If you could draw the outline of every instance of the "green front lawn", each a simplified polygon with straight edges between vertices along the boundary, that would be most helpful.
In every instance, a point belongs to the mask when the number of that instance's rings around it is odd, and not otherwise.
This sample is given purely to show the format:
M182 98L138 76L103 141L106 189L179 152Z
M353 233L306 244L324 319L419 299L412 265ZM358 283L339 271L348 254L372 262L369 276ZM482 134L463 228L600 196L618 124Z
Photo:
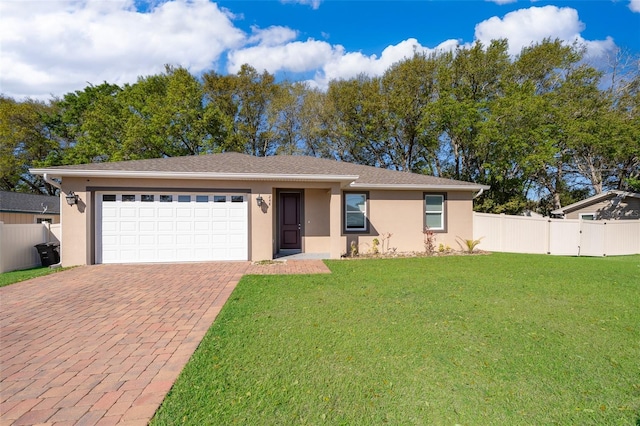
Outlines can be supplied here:
M640 425L640 256L601 258L578 258L508 254L495 254L484 256L467 256L378 260L330 261L331 275L295 276L244 276L156 415L152 424L267 425L319 424L342 425L392 424L397 425L530 425L552 424L573 425Z
M40 276L49 274L57 271L61 269L52 269L48 267L39 267L25 270L6 272L0 274L0 287L34 278Z

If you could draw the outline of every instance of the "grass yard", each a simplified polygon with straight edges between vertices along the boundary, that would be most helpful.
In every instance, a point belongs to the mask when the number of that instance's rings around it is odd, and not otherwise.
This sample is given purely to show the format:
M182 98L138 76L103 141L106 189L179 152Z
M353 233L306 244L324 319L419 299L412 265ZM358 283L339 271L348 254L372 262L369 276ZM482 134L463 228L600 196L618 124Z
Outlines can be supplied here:
M23 281L40 276L49 274L60 270L60 268L56 269L52 269L48 267L38 267L34 268L25 270L6 272L0 274L0 287L6 286L14 283Z
M640 424L640 256L597 258L573 258L537 255L495 254L484 256L330 261L331 275L297 276L244 276L156 415L151 424L239 425L291 425L298 424L363 425L382 424L405 425L636 425Z

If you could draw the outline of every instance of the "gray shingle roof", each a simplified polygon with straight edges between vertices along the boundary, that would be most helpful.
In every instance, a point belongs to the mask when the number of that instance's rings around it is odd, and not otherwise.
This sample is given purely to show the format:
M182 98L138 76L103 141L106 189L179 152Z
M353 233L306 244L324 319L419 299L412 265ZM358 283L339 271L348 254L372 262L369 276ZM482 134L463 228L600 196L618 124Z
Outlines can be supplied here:
M433 186L467 186L475 188L482 186L477 184L413 173L402 172L314 157L283 155L264 157L257 157L244 154L230 153L151 159L63 166L34 170L35 173L47 172L54 176L63 175L65 171L78 171L97 172L101 171L118 172L155 172L159 174L168 173L197 173L290 175L302 178L306 176L358 176L354 183L358 185L410 185Z
M52 196L12 192L0 191L0 211L6 212L42 214L45 206L47 207L46 214L60 214L60 197Z
M618 197L622 199L627 198L640 198L640 193L636 193L632 192L616 190L610 190L610 191L601 193L566 206L560 208L555 210L551 211L552 214L557 215L566 214L584 207L587 206L598 203L602 201L616 197Z

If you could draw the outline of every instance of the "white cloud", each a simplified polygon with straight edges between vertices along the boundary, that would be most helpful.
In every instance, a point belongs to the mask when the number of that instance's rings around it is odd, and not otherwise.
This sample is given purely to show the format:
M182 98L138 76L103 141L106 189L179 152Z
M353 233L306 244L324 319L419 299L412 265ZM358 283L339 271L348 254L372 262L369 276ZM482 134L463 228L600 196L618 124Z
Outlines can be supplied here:
M261 73L264 69L272 74L281 71L298 73L315 72L314 80L309 82L315 87L326 88L330 80L337 79L348 79L362 73L372 76L380 76L393 64L404 59L412 57L416 53L428 53L434 50L453 50L460 44L455 40L449 40L432 49L423 46L415 39L411 38L385 48L380 56L376 55L365 55L360 52L346 52L341 45L332 45L326 42L310 39L304 42L295 41L280 45L275 45L262 43L256 46L239 49L229 53L227 71L236 74L243 64L248 63Z
M346 79L354 77L362 73L371 76L381 76L391 65L404 59L410 58L416 53L423 53L427 54L434 51L447 51L455 49L459 44L457 40L448 40L442 43L433 49L423 46L415 39L411 38L403 41L395 45L391 45L384 49L380 57L373 55L368 56L358 52L351 52L345 53L343 49L336 50L330 61L326 63L316 75L314 79L313 86L322 88L327 87L330 80L337 79Z
M417 39L410 38L385 48L379 55L367 55L357 51L346 51L343 46L327 42L328 34L322 33L325 40L298 40L299 32L289 27L275 26L262 29L254 26L248 35L232 23L239 17L207 0L152 0L145 11L137 10L133 0L0 0L0 44L0 92L18 98L29 97L45 99L106 81L120 85L136 81L139 76L161 72L165 64L186 66L193 74L218 69L218 61L226 55L226 71L236 73L245 62L259 71L294 73L315 75L312 85L323 88L333 79L347 79L362 73L372 76L382 75L391 65L418 52L429 53L436 50L449 51L460 45L459 40L447 40L432 48L421 45ZM522 48L547 38L583 43L591 56L601 56L616 48L613 39L585 40L580 36L585 27L574 8L548 6L522 9L480 22L475 28L475 39L487 43L496 38L508 38L511 54L518 54ZM302 0L307 3L320 4L318 0ZM640 1L633 0L630 7Z
M300 4L304 5L308 5L312 7L312 9L317 10L321 4L322 0L281 0L281 2L285 4L290 3Z
M197 73L211 67L226 50L243 45L246 35L232 24L233 15L206 0L178 0L150 7L147 12L138 12L130 0L94 1L55 0L43 2L27 1L0 1L2 59L1 63L0 90L17 98L28 97L47 99L52 94L58 95L85 87L87 83L99 84L104 81L119 84L135 81L138 76L156 73L163 69L164 64L179 64Z
M228 72L236 73L244 63L249 64L261 73L264 69L271 73L282 71L304 72L316 69L329 61L338 49L325 42L313 40L308 40L304 42L296 41L279 45L267 45L263 44L229 52L227 68Z
M506 38L509 42L509 50L512 55L518 54L522 48L542 41L546 38L557 39L570 43L576 42L585 45L589 54L594 55L605 53L605 51L616 46L611 38L599 41L588 41L581 37L581 32L585 29L585 25L580 21L576 10L568 7L559 8L555 6L546 6L522 9L506 14L503 18L493 17L476 25L475 30L475 38L485 44L494 39Z
M640 0L630 0L629 5L629 9L634 12L640 13Z
M298 34L297 32L289 28L280 26L273 26L266 29L261 29L257 27L252 28L253 35L246 41L250 44L254 44L255 43L266 46L277 46L295 40Z

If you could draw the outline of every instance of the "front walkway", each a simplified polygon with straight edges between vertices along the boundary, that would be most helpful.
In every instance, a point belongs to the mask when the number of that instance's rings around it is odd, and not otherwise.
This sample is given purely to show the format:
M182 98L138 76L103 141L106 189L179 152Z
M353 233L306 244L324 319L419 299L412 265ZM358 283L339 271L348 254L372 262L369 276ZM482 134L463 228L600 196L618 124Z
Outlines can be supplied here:
M307 260L259 265L244 262L126 265L101 265L81 267L0 288L0 425L29 425L40 424L63 425L146 425L157 409L240 279L245 274L328 273L328 269L321 261Z

